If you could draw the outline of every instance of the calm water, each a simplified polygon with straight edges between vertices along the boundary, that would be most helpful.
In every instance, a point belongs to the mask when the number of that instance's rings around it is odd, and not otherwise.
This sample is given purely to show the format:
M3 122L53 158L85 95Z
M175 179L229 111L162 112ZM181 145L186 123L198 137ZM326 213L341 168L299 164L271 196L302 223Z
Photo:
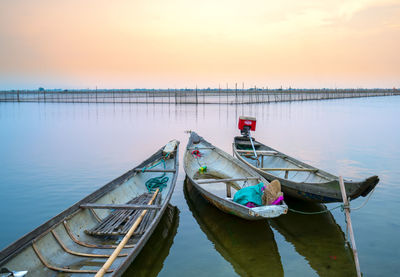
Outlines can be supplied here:
M351 213L361 267L364 276L400 276L400 242L398 238L400 206L400 96L369 98L237 106L214 105L202 106L186 105L72 104L0 103L0 216L1 220L0 249L4 247L106 183L139 163L171 139L175 138L181 140L181 157L188 138L184 130L195 130L214 144L231 154L232 137L238 134L237 119L240 114L257 116L257 131L252 135L266 144L330 172L352 179L357 179L377 174L382 180L365 208ZM351 276L354 272L351 254L344 241L344 216L339 209L321 216L307 216L292 214L274 220L249 223L221 213L206 203L188 186L184 185L184 172L180 167L180 175L171 203L179 208L170 213L126 275L131 276L187 276L235 276ZM305 210L320 210L321 206L289 201L290 206ZM365 197L351 202L354 207L361 205ZM328 208L336 207L331 203Z

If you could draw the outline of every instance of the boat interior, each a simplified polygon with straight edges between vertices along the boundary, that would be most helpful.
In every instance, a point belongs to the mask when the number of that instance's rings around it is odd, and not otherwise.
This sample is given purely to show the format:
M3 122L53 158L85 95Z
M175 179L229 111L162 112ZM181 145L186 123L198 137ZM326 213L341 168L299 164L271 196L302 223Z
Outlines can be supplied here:
M189 176L201 187L217 196L230 200L232 199L236 191L246 186L250 186L258 184L261 181L260 177L249 177L249 172L225 157L214 147L207 143L202 141L197 144L189 146L187 154L184 161L186 173ZM195 155L193 151L198 151L199 155ZM206 167L205 171L200 169Z
M52 276L62 273L66 276L74 275L79 276L93 276L103 265L112 253L121 239L127 232L143 211L148 210L133 235L107 273L111 273L123 263L128 254L132 253L146 231L150 228L156 215L167 199L167 195L173 186L176 162L172 155L166 159L162 155L162 150L160 150L148 160L152 160L147 164L143 163L142 167L131 170L98 190L19 240L8 248L12 252L5 256L0 264L0 268L6 268L13 271L28 271L28 276ZM165 185L162 190L154 189L150 192L146 184L150 179L162 177ZM163 157L164 162L160 162Z
M253 166L260 169L269 174L279 178L286 179L294 182L305 183L323 183L331 181L336 177L321 171L319 169L311 167L284 154L258 142L253 139L254 147L256 151L257 157L255 155L249 138L245 137L235 137L234 147L236 146L237 153L247 162Z

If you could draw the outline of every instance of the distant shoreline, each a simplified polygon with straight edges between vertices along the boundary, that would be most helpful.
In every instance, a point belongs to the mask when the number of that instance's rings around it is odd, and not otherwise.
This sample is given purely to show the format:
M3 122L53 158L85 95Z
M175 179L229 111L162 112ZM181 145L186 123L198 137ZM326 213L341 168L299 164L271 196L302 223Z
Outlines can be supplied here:
M38 90L18 90L0 91L0 102L42 102L65 103L142 103L165 104L248 104L265 103L335 99L368 97L400 95L400 89L259 89L257 88L245 89L143 89L87 90L64 90L60 89L48 90L41 88Z

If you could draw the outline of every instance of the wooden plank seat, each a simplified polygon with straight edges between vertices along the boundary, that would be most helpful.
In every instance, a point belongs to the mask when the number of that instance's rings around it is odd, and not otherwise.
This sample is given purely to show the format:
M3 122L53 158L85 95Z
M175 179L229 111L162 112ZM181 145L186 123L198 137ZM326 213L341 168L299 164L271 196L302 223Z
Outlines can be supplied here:
M102 209L123 209L132 210L149 209L147 210L154 209L159 209L162 207L155 205L146 205L126 204L101 204L91 203L88 203L80 205L81 208Z
M135 235L141 235L144 233L154 217L158 209L158 207L161 201L160 194L158 194L154 202L155 205L147 205L148 201L152 198L153 194L151 193L144 193L125 204L127 208L125 210L122 205L115 205L116 209L103 219L93 228L89 230L85 230L85 233L94 236L117 236L126 235L130 228L139 217L144 207L142 206L149 206L148 212L147 212L134 234ZM107 208L114 208L113 205L98 205L98 207L93 207L89 205L87 208ZM137 209L130 208L129 205L138 205Z
M318 170L319 169L302 168L260 168L261 170L266 171L296 171L313 172L317 172Z
M176 169L148 169L144 168L144 172L158 172L171 173L175 173L176 171ZM133 170L136 172L143 172L143 168L137 168Z
M279 153L275 151L263 150L256 150L257 155L261 156L262 155L266 155L264 156L271 155L278 155ZM251 149L249 150L235 150L239 153L243 153L245 155L253 155L254 153L255 152Z
M257 180L261 178L259 177L246 177L242 178L238 178L220 179L200 179L202 180L196 179L196 182L199 184L208 184L212 183L229 182L240 181Z

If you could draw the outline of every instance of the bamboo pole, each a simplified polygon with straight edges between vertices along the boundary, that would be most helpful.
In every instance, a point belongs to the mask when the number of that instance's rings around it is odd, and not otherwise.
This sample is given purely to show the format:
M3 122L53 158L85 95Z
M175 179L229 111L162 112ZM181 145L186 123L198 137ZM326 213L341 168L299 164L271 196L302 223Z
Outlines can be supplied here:
M347 197L343 180L342 176L339 176L339 182L343 200L343 202L345 206L344 210L345 210L346 219L351 241L354 258L358 277L361 277L360 265L359 264L358 255L355 242L353 230L351 221L349 203Z
M94 277L100 277L104 276L104 275L118 256L121 251L139 225L148 210L144 210L129 230L128 232L114 251L103 266L102 267L97 273ZM157 189L148 203L148 205L151 205L156 197L159 191L159 189Z

